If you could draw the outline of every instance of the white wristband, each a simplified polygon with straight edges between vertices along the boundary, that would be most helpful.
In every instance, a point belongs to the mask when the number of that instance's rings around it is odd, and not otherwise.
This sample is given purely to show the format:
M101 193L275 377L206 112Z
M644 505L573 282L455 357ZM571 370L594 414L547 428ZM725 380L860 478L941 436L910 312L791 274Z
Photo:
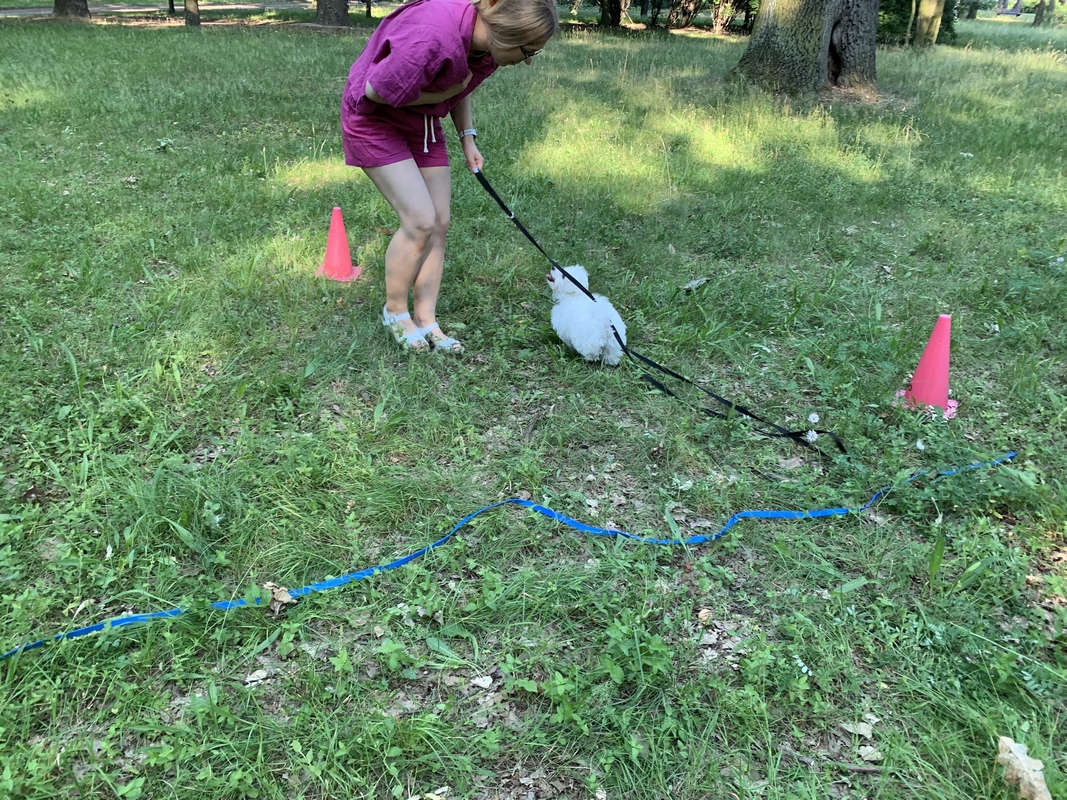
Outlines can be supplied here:
M473 128L468 128L470 129L465 129L459 132L459 138L461 139L468 135L477 138L477 131Z

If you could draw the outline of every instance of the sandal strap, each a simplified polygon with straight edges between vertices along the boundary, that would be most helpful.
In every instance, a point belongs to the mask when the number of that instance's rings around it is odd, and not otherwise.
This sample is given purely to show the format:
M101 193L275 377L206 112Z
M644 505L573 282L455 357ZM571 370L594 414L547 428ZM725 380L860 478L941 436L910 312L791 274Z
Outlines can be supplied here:
M435 348L439 348L451 351L463 347L462 343L450 336L444 336L441 338L437 338L430 336L432 331L439 328L439 324L436 322L428 326L418 329L418 333L427 339Z
M383 305L383 324L387 326L410 318L410 312L405 312L398 315L391 315Z
M430 343L426 341L422 332L417 329L406 333L400 323L404 320L410 319L410 313L406 312L398 315L391 315L383 306L383 325L389 329L395 341L404 347L411 350L427 349ZM420 341L423 347L415 347Z

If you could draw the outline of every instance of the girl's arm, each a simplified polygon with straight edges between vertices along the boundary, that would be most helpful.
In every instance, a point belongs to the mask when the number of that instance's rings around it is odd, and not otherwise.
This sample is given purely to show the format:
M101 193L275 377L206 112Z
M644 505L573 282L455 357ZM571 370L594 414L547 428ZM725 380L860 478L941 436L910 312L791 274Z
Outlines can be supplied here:
M449 99L463 91L474 75L469 69L464 80L440 92L421 92L419 96L406 105L434 105ZM373 102L388 105L387 101L376 92L368 80L365 85L365 96Z
M461 142L467 166L472 172L481 169L483 165L483 158L476 145L476 134L470 133L463 135L463 131L473 131L473 123L471 95L466 95L451 112L451 117L461 137Z

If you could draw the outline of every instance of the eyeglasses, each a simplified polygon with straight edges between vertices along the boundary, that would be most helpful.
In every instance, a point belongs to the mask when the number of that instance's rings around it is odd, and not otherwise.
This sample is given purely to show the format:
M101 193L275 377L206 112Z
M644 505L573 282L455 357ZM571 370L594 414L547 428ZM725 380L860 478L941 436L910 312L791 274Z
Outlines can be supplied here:
M527 51L524 46L520 45L519 48L522 55L524 61L529 60L540 54L544 48L540 48L533 51L532 53Z

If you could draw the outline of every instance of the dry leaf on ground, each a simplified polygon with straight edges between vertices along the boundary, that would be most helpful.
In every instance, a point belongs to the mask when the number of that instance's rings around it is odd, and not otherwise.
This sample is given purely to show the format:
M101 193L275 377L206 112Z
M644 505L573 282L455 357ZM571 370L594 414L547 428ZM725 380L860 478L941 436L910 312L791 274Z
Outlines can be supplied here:
M1019 785L1020 800L1052 800L1043 775L1043 762L1027 756L1027 747L1014 741L1008 737L1001 736L999 740L999 753L996 761L1005 766L1004 778L1006 782Z
M862 760L866 762L872 762L881 761L883 757L876 747L870 746L861 746L858 750L859 755Z
M277 616L285 606L293 604L297 602L289 593L287 587L275 585L271 582L267 582L263 584L263 589L270 591L271 597L268 607L274 616Z
M861 722L857 723L843 723L839 726L848 732L862 736L865 738L870 739L873 734L872 725L866 722Z
M248 675L245 679L245 685L250 687L258 685L270 679L275 673L274 669L269 667L256 670Z

